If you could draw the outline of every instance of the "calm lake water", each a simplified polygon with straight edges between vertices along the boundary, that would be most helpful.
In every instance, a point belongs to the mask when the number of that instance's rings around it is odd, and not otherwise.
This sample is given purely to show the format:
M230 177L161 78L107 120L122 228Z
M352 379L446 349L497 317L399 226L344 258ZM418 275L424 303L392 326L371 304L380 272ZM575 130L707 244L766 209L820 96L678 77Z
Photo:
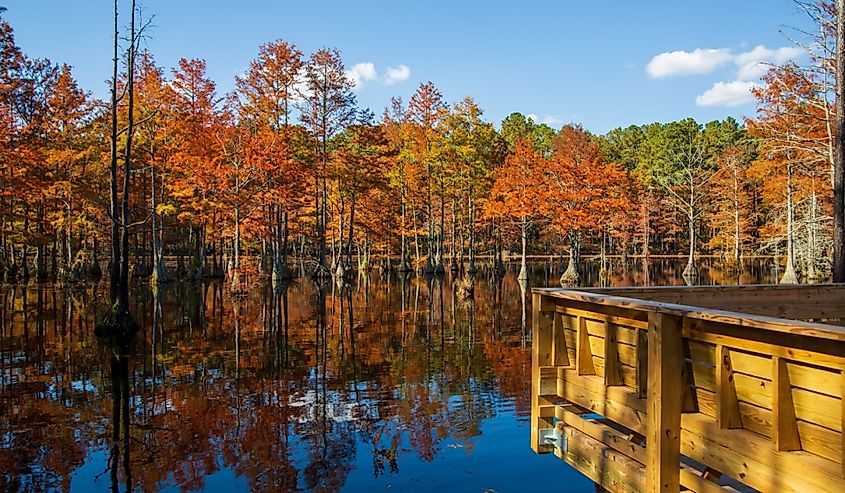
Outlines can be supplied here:
M257 282L247 294L235 298L218 283L175 283L154 295L146 285L135 287L133 313L143 328L129 340L106 340L94 335L94 321L109 293L107 284L80 286L0 286L0 491L331 491L520 491L553 489L575 492L594 492L593 483L551 455L537 456L529 449L531 308L517 280L514 265L498 280L483 266L476 278L474 301L459 301L450 275L432 278L380 274L376 269L344 289L332 284L320 289L308 280L299 280L282 290ZM647 278L638 262L612 268L611 285L682 284L683 261L653 261ZM770 261L754 260L739 280L702 261L701 284L772 282L780 275ZM554 286L561 271L559 262L532 263L530 286ZM585 282L595 286L597 268L590 263Z

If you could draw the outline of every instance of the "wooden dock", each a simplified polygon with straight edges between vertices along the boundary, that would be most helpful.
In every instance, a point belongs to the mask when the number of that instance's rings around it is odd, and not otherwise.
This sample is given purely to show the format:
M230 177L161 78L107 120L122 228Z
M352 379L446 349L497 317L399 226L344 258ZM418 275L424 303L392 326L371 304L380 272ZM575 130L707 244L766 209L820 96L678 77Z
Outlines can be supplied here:
M845 329L837 325L845 321L845 285L622 288L573 290L533 289L533 327L531 448L538 453L552 452L610 492L747 491L778 492L845 492L843 449L845 406Z

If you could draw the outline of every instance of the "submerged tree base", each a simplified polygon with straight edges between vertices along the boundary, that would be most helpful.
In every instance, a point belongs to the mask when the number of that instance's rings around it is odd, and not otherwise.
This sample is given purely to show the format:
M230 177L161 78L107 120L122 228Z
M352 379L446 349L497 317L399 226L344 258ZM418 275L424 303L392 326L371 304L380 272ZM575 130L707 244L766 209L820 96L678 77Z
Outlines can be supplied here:
M687 285L693 285L697 282L699 275L698 269L693 261L689 261L686 266L682 274L683 279L686 281Z
M799 282L798 276L794 268L790 264L785 271L779 282L781 284L798 284Z
M559 280L561 287L567 288L578 287L580 284L580 274L577 269L571 262L567 269L561 276Z

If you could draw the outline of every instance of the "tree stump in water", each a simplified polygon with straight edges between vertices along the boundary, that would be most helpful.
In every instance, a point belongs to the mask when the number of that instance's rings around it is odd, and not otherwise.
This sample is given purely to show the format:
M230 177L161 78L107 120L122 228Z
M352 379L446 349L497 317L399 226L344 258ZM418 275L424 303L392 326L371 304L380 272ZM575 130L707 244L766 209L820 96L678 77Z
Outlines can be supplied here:
M570 262L566 270L564 271L559 280L561 287L568 288L579 287L581 278L577 268L574 263Z

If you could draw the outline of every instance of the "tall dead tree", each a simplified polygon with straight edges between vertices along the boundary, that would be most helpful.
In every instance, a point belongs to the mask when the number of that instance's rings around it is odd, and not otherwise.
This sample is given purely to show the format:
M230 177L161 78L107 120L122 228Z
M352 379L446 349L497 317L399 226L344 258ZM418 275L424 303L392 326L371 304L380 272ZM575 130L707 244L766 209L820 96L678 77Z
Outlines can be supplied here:
M132 162L132 143L136 125L134 117L134 80L135 60L138 40L143 29L136 30L136 0L131 1L129 44L127 52L127 71L125 84L119 96L118 91L119 36L118 15L118 0L114 0L114 27L113 66L111 86L111 122L110 165L109 170L110 200L109 215L111 223L110 312L102 326L111 331L126 331L133 325L129 312L129 238L132 228L143 223L130 224L131 216L129 208ZM118 129L118 118L119 104L123 97L127 97L127 126L122 129ZM118 138L124 133L126 134L123 155L122 184L118 171Z
M836 0L836 75L835 98L835 138L833 198L834 231L833 246L833 282L845 282L845 0Z

